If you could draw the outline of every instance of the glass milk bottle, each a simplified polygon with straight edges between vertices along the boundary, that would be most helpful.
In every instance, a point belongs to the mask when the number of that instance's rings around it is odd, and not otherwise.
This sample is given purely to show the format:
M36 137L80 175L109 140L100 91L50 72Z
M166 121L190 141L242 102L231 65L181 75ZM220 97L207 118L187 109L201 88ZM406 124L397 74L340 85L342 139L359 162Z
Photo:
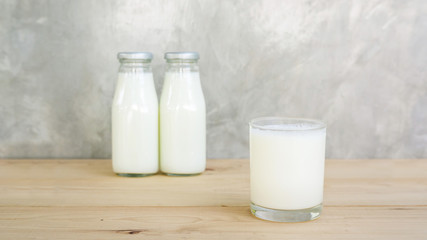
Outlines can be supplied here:
M167 62L167 66L160 104L160 168L162 172L168 175L193 175L202 173L205 169L206 165L206 113L204 96L201 87L198 64L199 54L196 52L169 52L164 55Z
M121 64L119 70L117 83L112 108L112 159L114 172L121 176L136 177L151 175L157 173L159 168L158 153L158 101L153 79L153 76L150 64L152 59L152 54L147 52L122 52L118 54L118 58Z

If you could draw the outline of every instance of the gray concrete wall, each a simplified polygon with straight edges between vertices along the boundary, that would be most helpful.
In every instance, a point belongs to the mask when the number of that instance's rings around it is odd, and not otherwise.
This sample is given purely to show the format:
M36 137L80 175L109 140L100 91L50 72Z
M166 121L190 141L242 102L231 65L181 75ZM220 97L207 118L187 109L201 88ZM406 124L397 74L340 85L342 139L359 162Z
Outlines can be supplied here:
M328 123L327 158L427 158L427 1L420 0L342 1L233 1L217 0L195 1L119 1L55 0L47 1L1 0L0 5L0 158L109 158L111 154L110 110L118 65L115 54L119 51L152 51L155 56L153 67L157 89L160 94L164 64L163 53L167 51L191 50L200 52L201 77L207 103L208 129L208 158L235 158L248 157L248 121L254 117L271 115L316 118Z

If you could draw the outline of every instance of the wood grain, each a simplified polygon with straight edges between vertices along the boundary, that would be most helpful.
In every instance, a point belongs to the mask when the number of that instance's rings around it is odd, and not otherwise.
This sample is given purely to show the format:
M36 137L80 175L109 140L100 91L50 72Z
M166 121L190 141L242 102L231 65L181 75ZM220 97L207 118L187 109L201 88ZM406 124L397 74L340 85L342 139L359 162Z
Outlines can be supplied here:
M427 233L427 207L326 207L320 219L311 222L301 223L276 223L259 220L250 214L248 207L53 207L9 207L5 209L0 209L0 236L4 239L29 239L33 238L48 239L109 239L130 239L136 235L144 239L286 239L420 239L426 239Z
M388 159L362 160L327 160L326 165L325 194L325 208L320 219L312 222L292 224L275 223L259 220L249 214L249 160L208 160L208 170L203 175L192 177L170 177L159 175L143 178L132 178L118 177L111 172L111 160L73 160L0 160L0 239L128 239L132 238L155 239L419 239L427 239L427 160L421 159L394 160Z
M208 161L207 171L200 176L188 177L170 177L159 175L143 178L132 178L118 177L111 172L111 160L0 160L0 186L3 196L0 200L0 206L224 206L249 206L249 165L248 160L229 159L231 160L214 160ZM420 205L427 204L427 161L419 160L328 160L326 165L325 194L324 204L333 206L356 205Z

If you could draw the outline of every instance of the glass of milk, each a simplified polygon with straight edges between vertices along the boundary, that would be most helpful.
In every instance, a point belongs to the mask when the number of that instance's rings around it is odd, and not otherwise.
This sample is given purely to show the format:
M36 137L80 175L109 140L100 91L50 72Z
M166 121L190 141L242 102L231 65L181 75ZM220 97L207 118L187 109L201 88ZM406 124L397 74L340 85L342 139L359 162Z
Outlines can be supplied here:
M198 64L199 54L196 52L169 52L164 55L167 62L165 77L160 102L160 171L168 175L179 176L188 176L200 174L205 170L206 164L206 119L205 100L201 85Z
M251 211L254 216L266 220L281 222L300 222L313 220L319 217L322 209L323 195L325 148L326 128L325 124L317 120L273 117L256 118L250 122L250 165L251 199Z
M113 171L121 176L134 177L140 177L150 175L157 173L159 169L158 146L158 101L153 79L151 66L152 54L148 52L122 52L118 54L118 58L121 64L119 70L117 83L112 106L112 155Z

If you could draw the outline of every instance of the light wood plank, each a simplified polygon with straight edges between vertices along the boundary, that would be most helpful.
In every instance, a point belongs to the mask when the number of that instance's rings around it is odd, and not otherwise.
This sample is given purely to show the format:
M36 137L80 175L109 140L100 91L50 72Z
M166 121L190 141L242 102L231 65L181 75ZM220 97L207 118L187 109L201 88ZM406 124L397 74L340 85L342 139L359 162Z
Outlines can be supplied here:
M226 161L222 160L214 161L208 161L207 171L200 176L186 177L169 177L161 174L142 178L129 178L116 176L111 170L111 160L2 160L0 164L0 191L4 194L0 201L0 206L210 206L233 205L249 205L249 176L247 175L248 167L247 161Z
M3 194L0 198L0 206L249 206L249 160L231 160L208 160L208 169L203 175L192 177L170 177L159 175L143 178L132 178L118 177L111 172L111 160L0 160L0 190ZM427 205L427 160L422 159L402 160L385 160L327 160L326 166L325 197L324 205L328 206L391 205Z
M136 237L146 239L333 239L412 239L426 239L427 233L427 207L326 207L320 219L312 222L287 224L269 222L257 219L250 214L248 207L12 207L0 208L0 239L132 239Z

